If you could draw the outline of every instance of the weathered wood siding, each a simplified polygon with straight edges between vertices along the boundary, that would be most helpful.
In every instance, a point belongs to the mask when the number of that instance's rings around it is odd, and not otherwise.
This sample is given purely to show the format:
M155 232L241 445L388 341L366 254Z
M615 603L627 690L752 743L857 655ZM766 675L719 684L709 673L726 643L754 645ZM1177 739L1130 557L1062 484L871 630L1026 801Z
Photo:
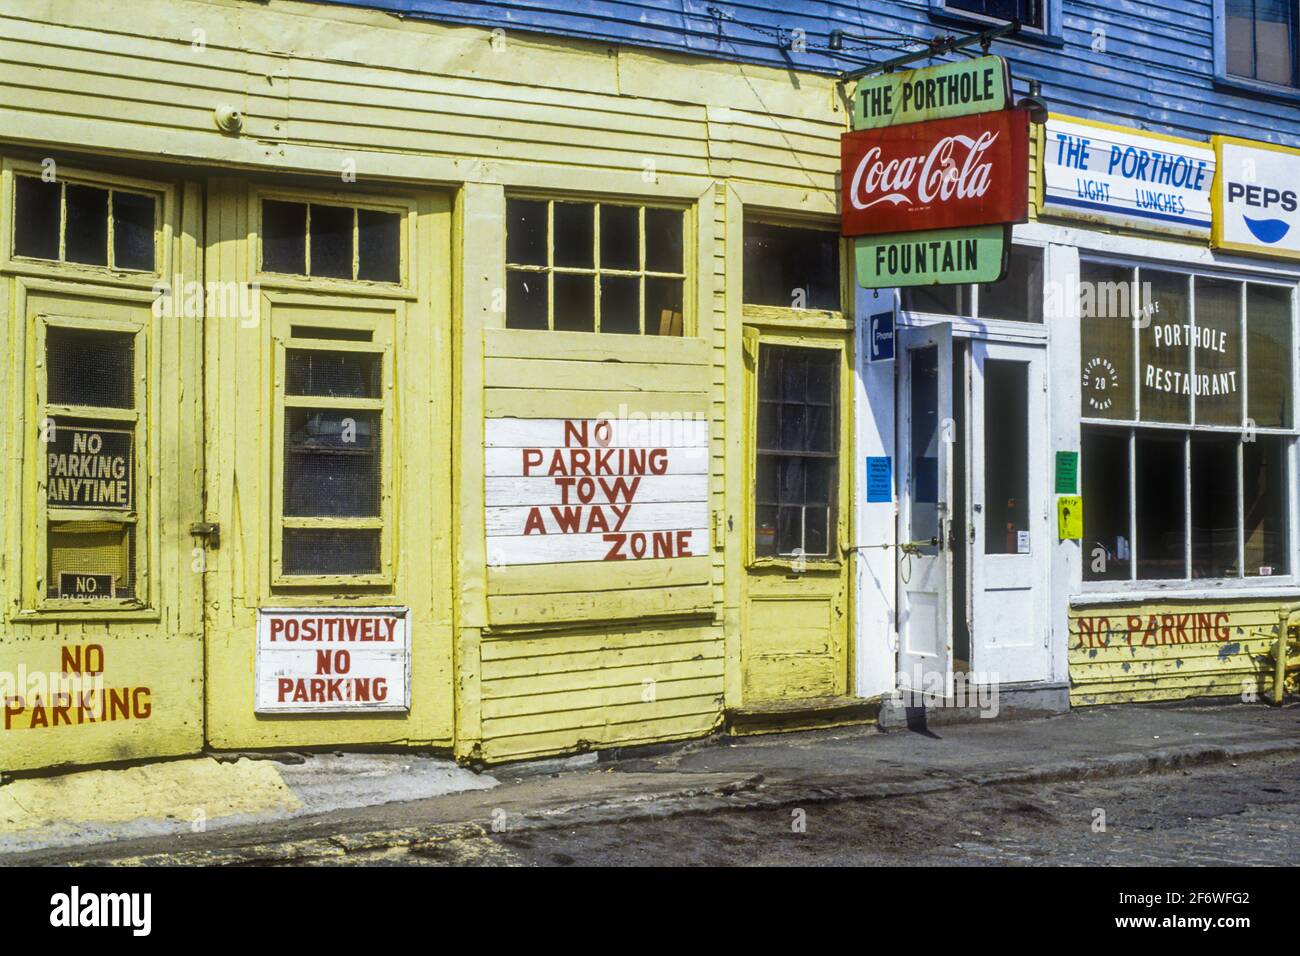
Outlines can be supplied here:
M998 41L994 51L1010 57L1018 91L1023 92L1029 79L1039 79L1051 108L1057 112L1202 139L1215 132L1300 146L1300 103L1247 94L1215 84L1213 64L1213 0L1064 0L1059 40ZM925 37L979 27L933 14L929 0L882 0L867 7L849 0L790 0L777 4L748 0L616 0L612 2L546 2L519 0L470 3L441 0L324 0L364 5L452 22L472 23L512 31L536 31L687 52L700 56L799 70L838 72L893 55L886 42L866 51L854 36ZM846 31L846 49L836 54L828 49L831 30ZM802 30L803 49L780 48L778 36L789 41L795 29Z
M1205 696L1241 696L1261 692L1271 682L1272 664L1269 655L1277 638L1282 606L1273 601L1209 602L1205 601L1078 608L1071 610L1069 660L1072 705L1180 699Z
M746 208L833 220L844 104L833 78L594 42L396 18L374 10L277 0L143 0L115 9L92 0L0 1L0 141L30 159L70 152L103 156L166 178L222 176L209 182L207 235L198 212L186 240L215 279L252 279L247 221L225 229L240 189L289 174L297 185L453 198L452 262L422 261L421 284L452 281L450 319L428 300L436 348L454 352L450 374L440 362L428 364L439 386L454 378L451 488L438 455L405 471L401 494L431 496L437 541L451 536L456 752L493 760L693 736L719 726L725 701L738 698L739 546L743 516L738 285L728 275L738 264ZM506 415L572 418L647 399L658 407L695 410L708 421L707 548L697 557L659 561L489 567L486 558L483 422ZM509 332L492 295L504 287L504 199L511 191L682 206L695 219L687 253L688 337L658 341ZM209 510L228 527L209 570L207 730L221 747L286 745L314 734L322 743L401 742L446 745L448 692L422 682L412 692L437 698L415 722L387 719L361 732L356 721L335 721L338 734L254 719L242 688L252 670L252 609L272 601L260 568L266 551L255 511L268 493L258 471L257 429L240 429L238 397L265 367L235 329L223 325L208 332L206 394L213 421L207 453ZM212 114L221 105L241 110L245 126L238 136L218 132ZM170 534L188 543L187 518L174 517ZM427 636L449 626L436 599L437 617ZM356 171L356 185L339 183L345 171Z

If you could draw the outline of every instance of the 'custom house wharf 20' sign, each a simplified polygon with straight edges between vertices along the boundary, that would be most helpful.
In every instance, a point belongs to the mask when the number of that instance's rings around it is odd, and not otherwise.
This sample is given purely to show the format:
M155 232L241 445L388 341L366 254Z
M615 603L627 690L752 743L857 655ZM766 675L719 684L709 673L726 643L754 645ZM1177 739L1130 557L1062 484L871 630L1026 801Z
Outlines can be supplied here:
M708 422L704 420L502 419L486 420L486 533L490 566L575 562L659 559L707 555Z
M1004 60L988 56L968 61L862 80L854 97L854 131L841 137L842 234L855 239L858 283L866 288L995 281L1003 274L1009 224L1026 221L1028 213L1028 111L1007 108L1010 83Z

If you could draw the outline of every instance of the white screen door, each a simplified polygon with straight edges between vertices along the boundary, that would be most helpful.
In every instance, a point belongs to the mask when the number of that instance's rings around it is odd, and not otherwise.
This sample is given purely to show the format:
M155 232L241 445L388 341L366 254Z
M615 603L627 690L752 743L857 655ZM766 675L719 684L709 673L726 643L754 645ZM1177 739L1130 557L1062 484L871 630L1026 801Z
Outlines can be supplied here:
M899 517L898 540L917 544L916 554L900 553L898 565L899 616L898 620L900 685L913 691L951 696L953 687L952 666L952 562L949 542L953 443L956 437L952 415L952 329L947 323L899 330L899 465L902 478Z
M1047 407L1044 350L1041 346L972 341L970 372L970 570L972 670L978 683L1011 683L1046 680L1050 675L1048 601L1051 562L1049 510L1052 505L1048 472Z

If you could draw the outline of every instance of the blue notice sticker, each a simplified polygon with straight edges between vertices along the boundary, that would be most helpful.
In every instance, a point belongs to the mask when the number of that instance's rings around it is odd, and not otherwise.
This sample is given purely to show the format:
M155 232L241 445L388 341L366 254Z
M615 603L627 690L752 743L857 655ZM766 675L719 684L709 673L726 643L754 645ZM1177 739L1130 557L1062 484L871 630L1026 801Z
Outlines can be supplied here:
M892 310L872 314L869 319L868 332L868 363L893 362L895 354L895 337L894 314Z
M893 501L892 475L891 457L887 456L867 456L866 464L867 503L887 503Z

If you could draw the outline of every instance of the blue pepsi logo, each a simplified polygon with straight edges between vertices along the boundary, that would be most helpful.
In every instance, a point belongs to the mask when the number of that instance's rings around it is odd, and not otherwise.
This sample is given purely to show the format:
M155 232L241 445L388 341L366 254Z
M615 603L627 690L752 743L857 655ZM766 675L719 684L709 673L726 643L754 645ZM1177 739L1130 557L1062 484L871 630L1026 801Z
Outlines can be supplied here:
M1243 215L1243 219L1247 227L1253 236L1262 243L1269 244L1277 243L1287 235L1291 225L1280 219L1254 219Z

